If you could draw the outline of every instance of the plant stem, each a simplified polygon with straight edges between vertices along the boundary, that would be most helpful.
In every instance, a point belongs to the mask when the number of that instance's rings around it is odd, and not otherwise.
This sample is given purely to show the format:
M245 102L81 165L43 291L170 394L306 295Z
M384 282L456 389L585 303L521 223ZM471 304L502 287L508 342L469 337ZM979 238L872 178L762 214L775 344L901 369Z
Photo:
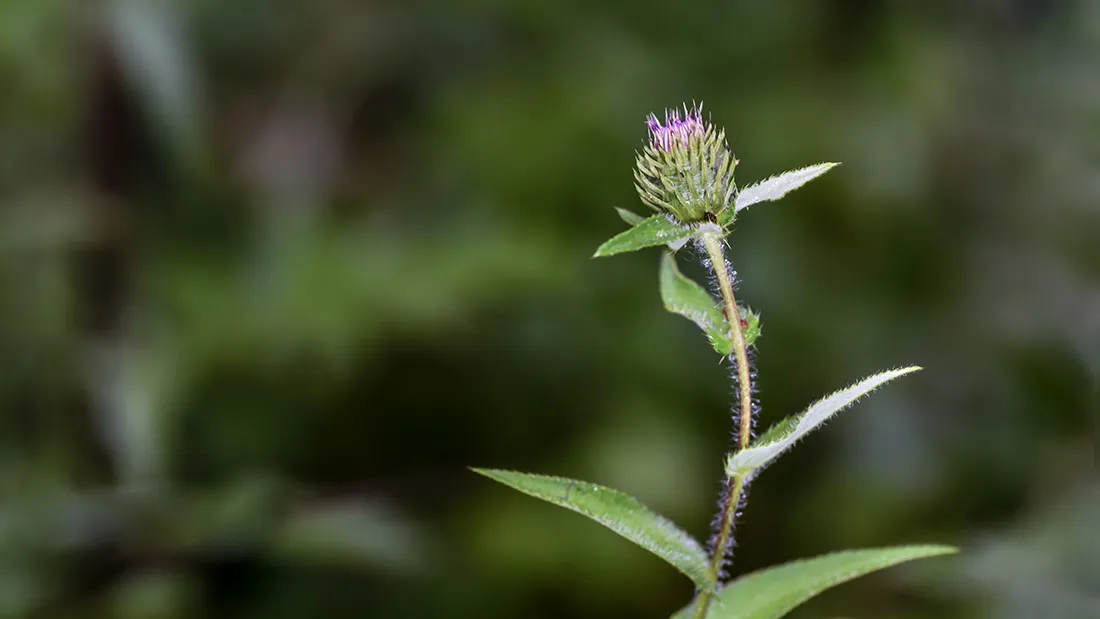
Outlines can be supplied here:
M739 398L738 449L744 449L748 444L751 434L752 412L752 389L747 347L744 337L737 303L733 291L733 285L726 263L722 246L723 240L721 227L705 223L699 230L699 239L707 254L720 290L731 332L734 355L738 374ZM711 561L708 572L711 582L717 585L726 555L733 541L733 532L737 511L745 485L744 476L738 475L726 479L725 498L722 503ZM700 596L693 615L693 619L705 619L713 598L710 594L705 593Z
M722 503L718 536L715 543L708 575L713 583L717 584L724 558L733 540L733 533L737 511L744 488L744 476L738 475L726 479L725 497ZM714 595L704 592L700 596L693 615L693 619L705 619Z
M740 401L740 414L738 436L738 450L746 447L750 438L752 415L752 397L750 371L747 346L745 341L737 303L734 296L732 282L727 268L722 245L721 229L717 225L709 224L701 227L699 237L708 255L724 303L726 316L731 330L735 361L737 366Z

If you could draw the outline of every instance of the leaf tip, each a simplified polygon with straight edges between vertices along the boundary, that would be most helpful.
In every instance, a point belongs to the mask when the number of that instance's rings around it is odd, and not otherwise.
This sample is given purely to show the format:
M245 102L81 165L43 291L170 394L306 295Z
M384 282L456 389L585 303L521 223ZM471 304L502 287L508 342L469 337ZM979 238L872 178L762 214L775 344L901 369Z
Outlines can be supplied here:
M501 471L497 469L492 469L469 466L466 468L472 472L490 479L498 480L498 475Z
M615 209L622 220L630 226L635 226L642 222L645 218L626 209L616 206Z

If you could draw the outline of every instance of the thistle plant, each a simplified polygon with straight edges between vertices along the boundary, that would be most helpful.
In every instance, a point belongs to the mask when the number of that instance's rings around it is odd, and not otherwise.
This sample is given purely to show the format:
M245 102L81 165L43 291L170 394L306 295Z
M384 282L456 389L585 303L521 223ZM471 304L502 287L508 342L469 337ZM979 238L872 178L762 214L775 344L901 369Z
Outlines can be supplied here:
M782 197L837 166L826 162L786 172L738 190L733 175L738 161L727 144L724 132L703 118L701 107L666 111L663 121L653 114L647 120L649 141L637 156L634 179L641 201L655 212L647 217L619 208L619 215L631 227L599 246L594 257L604 257L652 247L665 247L659 269L659 290L666 310L692 320L705 334L714 350L729 362L736 396L732 406L734 448L725 458L723 489L707 548L676 525L618 490L578 480L493 469L473 469L478 473L530 495L583 514L664 559L696 584L695 600L673 615L674 619L776 619L823 590L866 573L909 560L954 552L949 546L925 545L844 551L781 565L726 582L737 517L744 507L747 488L771 462L828 419L883 384L920 369L912 366L881 372L818 400L803 412L784 419L754 439L754 422L759 411L754 396L753 351L761 335L760 316L736 299L737 280L724 252L737 215L749 206ZM679 272L675 253L690 245L712 277L714 294Z

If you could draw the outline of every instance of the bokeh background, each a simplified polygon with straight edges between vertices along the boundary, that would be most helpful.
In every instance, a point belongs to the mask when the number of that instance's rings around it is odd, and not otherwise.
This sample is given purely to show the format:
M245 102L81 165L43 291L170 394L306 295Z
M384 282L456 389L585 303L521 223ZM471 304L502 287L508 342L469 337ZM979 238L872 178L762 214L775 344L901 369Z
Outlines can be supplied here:
M916 363L927 369L860 403L761 475L740 526L734 573L839 548L918 542L957 543L963 554L897 568L842 586L802 608L794 617L1100 618L1100 499L1096 447L1100 334L1100 2L823 0L816 2L737 1L289 0L72 1L2 0L0 18L0 617L478 618L665 617L691 597L690 584L661 561L575 514L529 499L467 472L469 464L575 476L624 489L705 538L730 432L728 374L691 323L663 311L656 292L656 250L594 262L593 248L623 227L611 206L640 210L630 173L648 112L699 100L730 136L741 182L828 159L845 165L779 203L758 205L741 217L730 249L744 298L764 316L757 364L763 425L878 369Z

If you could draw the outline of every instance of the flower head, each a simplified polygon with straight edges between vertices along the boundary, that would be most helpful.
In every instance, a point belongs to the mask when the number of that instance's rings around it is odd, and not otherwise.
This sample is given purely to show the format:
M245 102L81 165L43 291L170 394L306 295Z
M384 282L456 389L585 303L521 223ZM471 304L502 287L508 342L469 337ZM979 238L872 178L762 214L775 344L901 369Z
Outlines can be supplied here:
M737 161L725 141L724 131L715 129L711 124L703 119L701 107L685 107L682 116L680 110L667 110L663 123L652 113L647 119L650 139L644 150L638 154L635 173L636 187L643 202L655 209L669 214L684 223L698 222L711 215L716 216L729 207L735 192L733 173Z

